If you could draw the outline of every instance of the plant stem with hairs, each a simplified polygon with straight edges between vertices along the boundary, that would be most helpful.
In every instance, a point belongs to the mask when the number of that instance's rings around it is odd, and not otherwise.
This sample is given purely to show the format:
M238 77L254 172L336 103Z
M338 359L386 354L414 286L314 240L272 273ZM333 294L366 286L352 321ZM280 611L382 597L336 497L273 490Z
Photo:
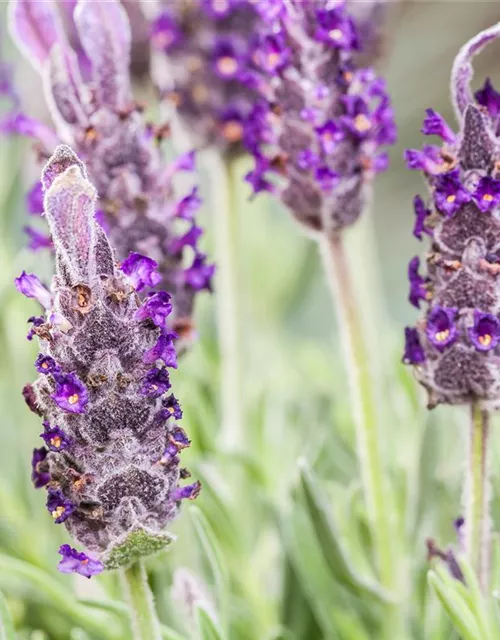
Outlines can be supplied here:
M471 416L466 474L465 499L465 548L468 559L475 571L483 592L488 590L490 575L490 530L488 462L489 414L481 408L474 402L471 407Z
M397 562L395 546L396 542L392 532L393 515L388 483L385 474L381 453L374 383L371 375L369 351L367 347L361 321L361 311L356 300L354 284L341 233L321 236L320 245L325 271L331 291L334 306L338 316L341 335L349 377L353 410L356 428L357 452L364 496L374 541L380 581L387 590L397 592ZM385 620L386 638L392 633L401 633L401 627L391 615L392 620ZM390 605L393 615L398 616L394 605Z
M234 160L223 157L218 152L208 153L212 182L212 211L214 226L216 259L217 263L216 290L216 307L219 341L220 363L221 440L225 447L232 449L241 448L244 443L243 407L242 402L242 374L239 295L239 280L237 194L238 175Z
M121 574L124 593L130 608L133 636L134 640L160 640L162 636L160 628L160 624L156 613L153 595L149 586L147 578L147 574L143 563L138 561L129 568L122 570Z

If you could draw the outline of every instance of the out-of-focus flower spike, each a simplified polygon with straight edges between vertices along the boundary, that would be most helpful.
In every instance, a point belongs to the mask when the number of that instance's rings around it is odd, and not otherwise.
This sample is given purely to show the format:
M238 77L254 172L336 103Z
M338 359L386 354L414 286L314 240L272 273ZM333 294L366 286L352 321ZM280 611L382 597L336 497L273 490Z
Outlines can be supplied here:
M79 0L74 16L82 46L92 64L92 72L98 99L104 104L120 109L126 108L132 101L129 72L131 39L130 25L125 10L117 0L108 0L104 2L97 2L90 0Z
M470 84L473 74L472 59L483 50L485 46L500 36L500 21L497 24L481 32L464 45L456 57L453 65L451 77L451 93L455 111L459 120L462 118L468 105L474 103L474 98L470 88Z
M59 17L56 2L52 0L16 0L10 4L9 14L9 23L11 32L18 42L23 51L36 66L42 67L47 59L54 44L65 39L63 27Z

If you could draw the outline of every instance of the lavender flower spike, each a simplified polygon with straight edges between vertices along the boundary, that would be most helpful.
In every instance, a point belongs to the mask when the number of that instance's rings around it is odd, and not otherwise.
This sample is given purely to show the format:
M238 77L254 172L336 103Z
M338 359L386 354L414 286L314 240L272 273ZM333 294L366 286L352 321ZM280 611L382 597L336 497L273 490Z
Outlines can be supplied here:
M199 291L209 290L214 268L207 261L199 246L201 231L193 219L201 201L195 190L180 198L176 197L174 183L177 173L194 169L193 155L189 153L170 163L164 161L160 145L167 129L154 126L146 122L132 94L130 71L131 41L130 26L126 12L118 0L102 2L79 0L73 14L73 32L87 61L85 73L81 71L79 58L67 41L55 3L30 0L11 0L11 31L16 42L42 72L46 98L59 140L75 149L86 165L91 179L98 192L100 205L96 214L129 275L134 272L133 287L141 294L146 285L160 286L170 292L174 300L174 315L170 317L171 328L182 338L193 336L191 319L195 297ZM53 138L38 126L25 127L26 117L20 114L12 119L11 130L34 137L39 143L42 157L48 158L54 150ZM32 238L32 245L51 244L42 238Z
M313 3L277 0L280 10L275 20L260 30L256 58L260 71L251 77L261 96L246 124L245 141L256 160L255 169L246 177L256 192L267 190L278 195L294 216L308 231L335 233L355 222L363 212L371 190L371 183L376 174L386 169L388 162L384 147L395 142L396 132L393 113L383 80L370 68L359 67L358 60L363 43L348 2L329 3L325 0Z
M414 296L424 301L425 313L413 332L407 332L406 361L415 365L416 375L428 391L430 408L439 403L458 404L475 403L483 409L500 408L500 298L498 284L500 269L500 168L498 113L494 89L488 81L483 89L473 96L469 86L472 75L471 59L482 47L500 34L500 23L478 35L462 48L455 61L452 74L452 87L460 128L457 136L433 109L427 109L427 123L430 115L444 133L444 147L433 146L433 152L441 161L438 167L421 167L429 193L427 204L420 197L416 200L425 218L425 230L432 242L426 257L425 296L416 291L416 275L412 276L410 284ZM410 352L421 354L418 358L407 357ZM436 134L436 130L429 131L424 126L423 133Z
M56 524L63 523L74 538L89 550L90 556L63 544L59 569L64 572L76 572L88 577L102 571L132 564L141 557L156 552L170 542L171 538L165 529L178 513L181 500L195 498L200 484L181 486L180 453L190 442L175 421L182 416L177 400L171 393L165 362L176 364L171 334L166 333L165 318L171 310L168 293L155 292L142 302L133 290L137 284L137 272L125 273L119 269L105 233L94 218L97 192L88 180L85 167L68 146L59 146L43 171L44 205L55 247L57 269L52 282L52 306L35 326L42 352L35 361L39 379L29 388L33 400L28 404L43 420L42 438L47 446L34 451L32 463L34 485L48 488L47 508ZM146 289L153 283L144 277L141 284Z

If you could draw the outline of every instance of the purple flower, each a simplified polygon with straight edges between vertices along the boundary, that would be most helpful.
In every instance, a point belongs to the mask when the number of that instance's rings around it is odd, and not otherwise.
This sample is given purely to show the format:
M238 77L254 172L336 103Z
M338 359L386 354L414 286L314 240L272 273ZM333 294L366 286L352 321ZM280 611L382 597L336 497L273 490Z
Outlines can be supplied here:
M150 293L145 299L142 304L135 313L135 318L139 321L143 321L149 319L157 326L165 330L167 329L166 320L172 311L171 296L167 293L163 291L154 293Z
M494 88L489 78L487 78L482 88L475 92L474 96L478 104L485 106L492 118L497 118L500 113L500 94Z
M273 75L281 71L288 62L290 55L290 51L282 34L266 34L258 43L254 54L257 65L267 73Z
M429 293L426 286L427 280L419 275L420 258L415 257L409 262L408 275L410 286L409 300L414 307L419 308L420 306L420 300L429 300Z
M37 181L27 194L26 199L28 212L33 215L42 215L44 210L43 193L42 189L42 185L40 181Z
M179 487L175 489L172 495L172 499L175 501L180 501L186 499L192 500L196 498L199 494L201 490L201 484L198 480L194 483L183 487Z
M343 7L339 8L325 9L319 9L316 14L318 25L316 32L316 38L336 48L347 50L358 49L358 43L357 36L354 24L351 18L346 15Z
M471 199L471 195L467 189L463 186L460 177L460 172L456 169L439 177L437 181L434 194L435 198L435 203L438 209L446 216L451 217L460 209L463 204L468 203Z
M422 240L422 234L425 233L432 236L432 230L428 229L425 225L425 221L427 217L431 214L431 211L425 206L424 202L420 196L415 196L414 200L415 222L413 231L413 235L419 240Z
M211 283L215 270L215 266L210 264L206 264L206 255L201 253L197 253L191 266L184 271L185 282L195 291L200 291L205 289L211 291L212 286Z
M141 394L145 396L155 398L160 396L171 388L169 375L166 369L153 368L145 376L141 389Z
M408 327L405 327L405 346L403 358L403 362L407 364L418 365L425 361L425 354L420 342L417 329Z
M197 245L200 238L203 234L203 230L199 227L193 224L189 230L183 235L173 240L170 245L170 250L173 254L177 254L182 252L185 247L190 247L194 249Z
M319 161L320 161L319 156L310 149L303 149L297 156L297 166L301 169L306 171L311 169L318 165Z
M226 79L231 79L236 77L241 68L241 61L232 43L226 40L221 40L215 44L213 55L213 63L215 72L222 78Z
M174 333L167 333L165 334L161 334L155 345L144 354L144 361L147 363L154 363L158 360L162 360L167 367L177 368L177 359L174 341L178 336Z
M39 317L32 316L28 320L29 323L32 323L32 326L26 337L27 337L27 340L31 341L36 333L35 328L39 327L45 323L45 318L41 316Z
M227 17L231 12L236 4L237 0L201 0L201 8L210 16L217 19Z
M420 170L430 175L436 175L441 173L444 163L440 150L436 147L432 145L424 145L422 150L412 149L405 150L404 155L408 168L415 170Z
M233 144L239 143L243 139L245 128L244 116L241 110L233 106L220 111L218 116L220 123L219 129L224 139Z
M191 150L181 154L170 164L169 170L174 173L181 171L186 172L190 172L195 170L196 162L196 150Z
M40 373L45 374L45 375L57 372L60 370L59 367L53 358L49 356L43 354L39 354L35 363L36 370Z
M199 209L202 203L202 201L198 193L198 188L194 187L190 193L179 201L176 206L175 213L176 217L180 219L192 221L195 214Z
M332 191L337 182L339 178L338 174L327 166L324 165L317 168L314 173L315 179L319 185L322 191L327 192Z
M17 290L27 297L36 299L45 309L49 309L52 305L52 298L51 294L45 286L41 282L37 276L33 274L27 274L24 270L21 275L14 280Z
M190 446L191 442L182 428L177 426L169 433L168 438L170 442L176 445L179 450L187 448Z
M457 309L435 306L430 312L427 318L426 333L429 340L439 351L443 351L447 347L454 343L458 335L458 330L454 322L457 314Z
M178 26L170 13L164 12L156 18L152 25L151 33L152 35L152 43L156 49L167 52L182 40L182 35Z
M496 348L500 340L500 322L497 316L488 313L484 313L474 309L474 322L473 326L469 327L469 335L472 342L477 350L486 352Z
M162 400L162 410L159 415L160 418L165 420L173 417L174 419L179 420L182 418L182 411L179 403L175 396L172 394ZM183 435L180 441L187 442L182 448L189 446L190 442L187 437L184 431L178 427L169 435L169 438L176 437L171 434L180 433L184 434ZM178 438L176 440L177 443Z
M72 439L61 429L57 426L51 427L48 422L44 421L43 424L44 428L44 432L39 435L45 442L48 447L51 451L58 452L65 450L71 445Z
M487 176L481 178L472 196L478 207L482 212L486 212L490 211L498 206L500 202L500 181L499 181Z
M54 377L56 385L55 392L50 396L60 408L70 413L81 414L85 412L89 400L87 390L85 386L77 376L73 373L66 374L62 373L55 373Z
M456 140L456 135L448 125L442 116L429 107L426 111L427 116L424 120L421 132L426 135L436 135L441 137L447 143L454 144Z
M36 252L42 249L53 249L53 244L50 235L42 233L30 226L25 226L23 229L27 236L29 240L28 244L28 248L35 252Z
M138 293L146 287L154 287L163 279L157 270L158 264L152 259L137 253L132 252L126 260L121 265L121 270L130 278L132 285Z
M65 498L62 492L58 489L48 488L48 495L46 505L47 509L52 516L55 524L63 523L73 512L75 508L74 504Z
M316 132L318 135L324 153L328 155L333 153L339 141L343 139L345 135L336 122L332 120L329 120L321 126L316 128Z
M275 190L275 186L270 182L266 176L267 173L270 169L270 164L269 159L259 154L256 157L256 163L254 169L245 176L245 181L249 183L253 190L253 194L257 194L266 191L271 193Z
M101 573L104 569L104 565L99 561L91 558L84 553L80 552L66 544L60 546L59 553L62 557L62 558L58 565L58 570L63 573L76 573L81 575L90 579L94 575Z
M43 446L42 448L34 449L31 462L32 468L32 473L31 478L35 488L41 488L47 485L51 478L46 461L48 451Z

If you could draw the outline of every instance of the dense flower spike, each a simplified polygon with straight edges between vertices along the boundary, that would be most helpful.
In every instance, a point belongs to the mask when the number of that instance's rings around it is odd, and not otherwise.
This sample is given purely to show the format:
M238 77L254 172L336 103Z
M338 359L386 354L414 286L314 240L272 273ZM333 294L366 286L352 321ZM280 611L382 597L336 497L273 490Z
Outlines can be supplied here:
M125 11L118 1L96 2L81 0L74 4L73 30L87 61L85 70L81 68L82 56L75 53L67 42L60 15L54 2L39 3L32 0L14 0L11 4L11 29L17 42L43 74L46 99L51 111L57 134L17 112L10 120L10 130L36 138L42 159L50 156L59 140L71 146L85 162L100 199L97 215L136 291L140 292L147 286L159 285L171 293L175 302L174 315L181 328L189 327L195 294L204 289L209 289L214 267L205 263L205 256L198 247L202 231L193 221L200 202L196 189L180 199L175 198L174 182L178 173L194 170L193 153L186 154L168 164L163 161L160 144L166 132L145 123L141 108L133 99L129 72L131 43L130 26ZM41 186L38 182L28 194L28 210L33 214L43 213ZM33 250L50 245L50 239L31 227L27 230ZM170 320L175 330L175 321Z
M200 146L213 145L232 154L242 151L243 127L257 96L253 88L243 81L253 64L252 57L255 50L253 38L259 19L254 3L244 0L181 0L174 2L162 0L162 10L153 25L152 32L153 45L156 51L155 79L164 97L174 103L187 128Z
M68 147L60 145L44 170L45 212L55 244L56 272L52 284L51 306L42 318L32 319L42 352L34 363L40 377L24 391L30 407L44 418L42 438L47 446L33 451L32 478L36 487L48 487L47 508L56 523L64 523L72 535L96 556L92 558L65 545L61 548L62 561L58 567L63 571L73 571L89 577L106 567L113 568L158 549L170 540L162 531L177 514L180 499L193 499L199 490L199 484L179 487L179 481L186 475L179 470L179 452L190 443L175 421L183 416L175 396L167 394L171 386L166 367L176 365L173 335L166 330L168 316L172 309L166 292L153 292L142 301L135 293L138 274L142 274L143 287L154 286L147 262L136 256L131 263L145 265L145 270L131 267L131 277L118 268L106 236L94 217L96 192L88 180L84 166Z
M261 98L255 105L245 129L245 142L256 158L256 166L247 178L255 192L266 190L276 192L298 220L310 230L335 232L355 222L365 208L373 177L388 166L387 154L381 148L395 141L396 132L392 110L383 80L377 77L372 69L358 66L358 54L365 43L358 33L358 26L346 2L331 3L326 1L308 3L298 0L276 1L280 11L266 29L262 28L256 46L255 65L261 69L248 76L247 81L257 88ZM276 184L270 178L273 174L278 177Z
M425 316L417 322L416 328L407 328L404 362L415 366L416 375L429 392L429 406L444 403L455 404L477 402L485 409L500 407L500 257L500 167L498 118L500 101L489 80L473 97L469 85L472 74L471 59L486 44L500 34L500 25L480 34L464 47L457 57L452 76L452 88L460 129L457 136L440 115L428 108L422 133L440 137L445 146L425 146L423 152L412 150L406 154L410 167L423 171L429 194L427 203L418 195L415 200L416 221L414 235L421 240L424 232L430 237L431 245L426 257L427 276L418 275L418 258L409 273L410 278L411 300L416 306L425 300Z

